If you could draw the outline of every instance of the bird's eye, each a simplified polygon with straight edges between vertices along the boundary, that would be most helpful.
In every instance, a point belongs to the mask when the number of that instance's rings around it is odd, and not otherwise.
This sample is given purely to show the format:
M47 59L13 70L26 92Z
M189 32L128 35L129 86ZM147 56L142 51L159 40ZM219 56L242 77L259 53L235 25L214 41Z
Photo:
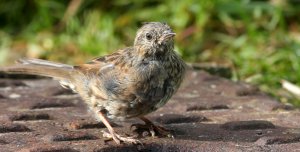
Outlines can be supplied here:
M152 35L150 33L146 33L146 38L147 40L151 40L152 39Z

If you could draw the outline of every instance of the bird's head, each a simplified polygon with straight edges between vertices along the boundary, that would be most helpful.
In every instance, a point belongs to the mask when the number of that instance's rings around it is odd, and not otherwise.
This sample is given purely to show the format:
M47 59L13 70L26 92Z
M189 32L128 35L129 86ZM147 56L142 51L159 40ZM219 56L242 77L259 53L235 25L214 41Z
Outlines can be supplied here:
M156 22L146 22L138 31L134 42L134 46L140 46L146 50L144 51L150 51L147 53L163 53L169 51L173 51L174 45L174 36L176 35L172 30L166 23Z

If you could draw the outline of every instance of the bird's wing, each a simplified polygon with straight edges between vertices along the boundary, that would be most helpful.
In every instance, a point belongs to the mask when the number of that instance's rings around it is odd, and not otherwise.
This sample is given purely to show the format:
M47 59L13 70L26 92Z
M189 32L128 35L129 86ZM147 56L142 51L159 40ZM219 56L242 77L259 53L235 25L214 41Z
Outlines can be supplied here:
M73 67L86 75L87 75L90 82L86 88L95 90L91 90L98 94L102 94L102 98L106 99L110 97L115 97L121 100L133 100L128 98L130 93L135 92L129 88L133 85L134 80L129 80L133 78L130 74L131 69L127 66L126 62L126 52L130 51L134 48L125 48L114 53L106 56L96 58L89 62L84 64ZM102 92L105 91L105 93Z
M110 55L105 56L97 58L85 64L73 67L78 70L79 70L89 76L90 82L88 87L89 89L94 88L93 92L99 92L96 94L102 94L101 98L107 99L108 98L125 101L132 101L136 99L140 101L157 101L163 98L165 90L167 85L165 81L167 77L166 73L158 61L149 61L143 65L142 64L139 68L130 66L130 63L134 61L135 59L129 55L133 48L126 48ZM103 90L105 92L103 95Z
M121 60L122 56L122 53L126 51L126 49L122 49L124 50L120 50L112 54L104 56L98 57L94 59L89 62L80 65L74 66L74 68L84 73L92 73L92 74L104 72L101 70L106 68L105 67L113 66L114 67L119 66L115 63L119 60Z

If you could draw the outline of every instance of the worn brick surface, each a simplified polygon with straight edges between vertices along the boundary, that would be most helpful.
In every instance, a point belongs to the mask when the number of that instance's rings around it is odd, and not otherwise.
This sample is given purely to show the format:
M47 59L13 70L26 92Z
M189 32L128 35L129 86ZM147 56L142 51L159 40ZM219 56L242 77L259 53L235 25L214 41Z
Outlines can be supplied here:
M237 83L199 71L191 71L187 76L186 80L178 92L166 106L149 115L149 118L171 130L175 138L154 138L146 136L141 136L141 140L145 145L117 145L113 142L104 140L101 130L107 130L102 123L96 121L78 96L70 91L61 88L57 82L50 79L11 79L6 76L1 76L0 83L0 152L20 151L27 152L110 152L131 151L135 152L142 151L154 152L177 151L223 151L300 151L300 114L299 110L289 105L285 105L260 92L258 88L244 83ZM130 124L140 122L134 119L126 122L114 122L113 126L122 134L137 135L130 129Z

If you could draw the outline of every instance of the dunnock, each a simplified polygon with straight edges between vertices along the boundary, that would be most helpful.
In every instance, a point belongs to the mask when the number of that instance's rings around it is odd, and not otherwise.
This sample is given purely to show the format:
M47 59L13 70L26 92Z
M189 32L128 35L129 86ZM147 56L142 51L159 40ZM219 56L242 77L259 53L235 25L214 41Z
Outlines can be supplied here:
M1 68L0 71L15 73L19 73L32 74L52 77L60 81L61 86L74 90L81 96L88 106L95 114L96 118L100 119L108 129L109 133L105 132L104 135L111 138L117 143L124 142L131 143L135 143L139 142L136 138L121 136L117 134L107 120L107 118L115 120L122 120L137 117L145 122L145 126L149 126L151 133L156 133L166 135L167 131L164 128L154 125L151 121L144 117L147 114L156 110L165 104L176 91L180 85L183 79L186 67L183 61L174 51L174 42L173 38L175 34L167 24L158 22L150 22L144 24L137 32L133 46L119 50L112 54L97 58L88 63L76 66L69 65L36 59L20 59L16 65L9 67Z

